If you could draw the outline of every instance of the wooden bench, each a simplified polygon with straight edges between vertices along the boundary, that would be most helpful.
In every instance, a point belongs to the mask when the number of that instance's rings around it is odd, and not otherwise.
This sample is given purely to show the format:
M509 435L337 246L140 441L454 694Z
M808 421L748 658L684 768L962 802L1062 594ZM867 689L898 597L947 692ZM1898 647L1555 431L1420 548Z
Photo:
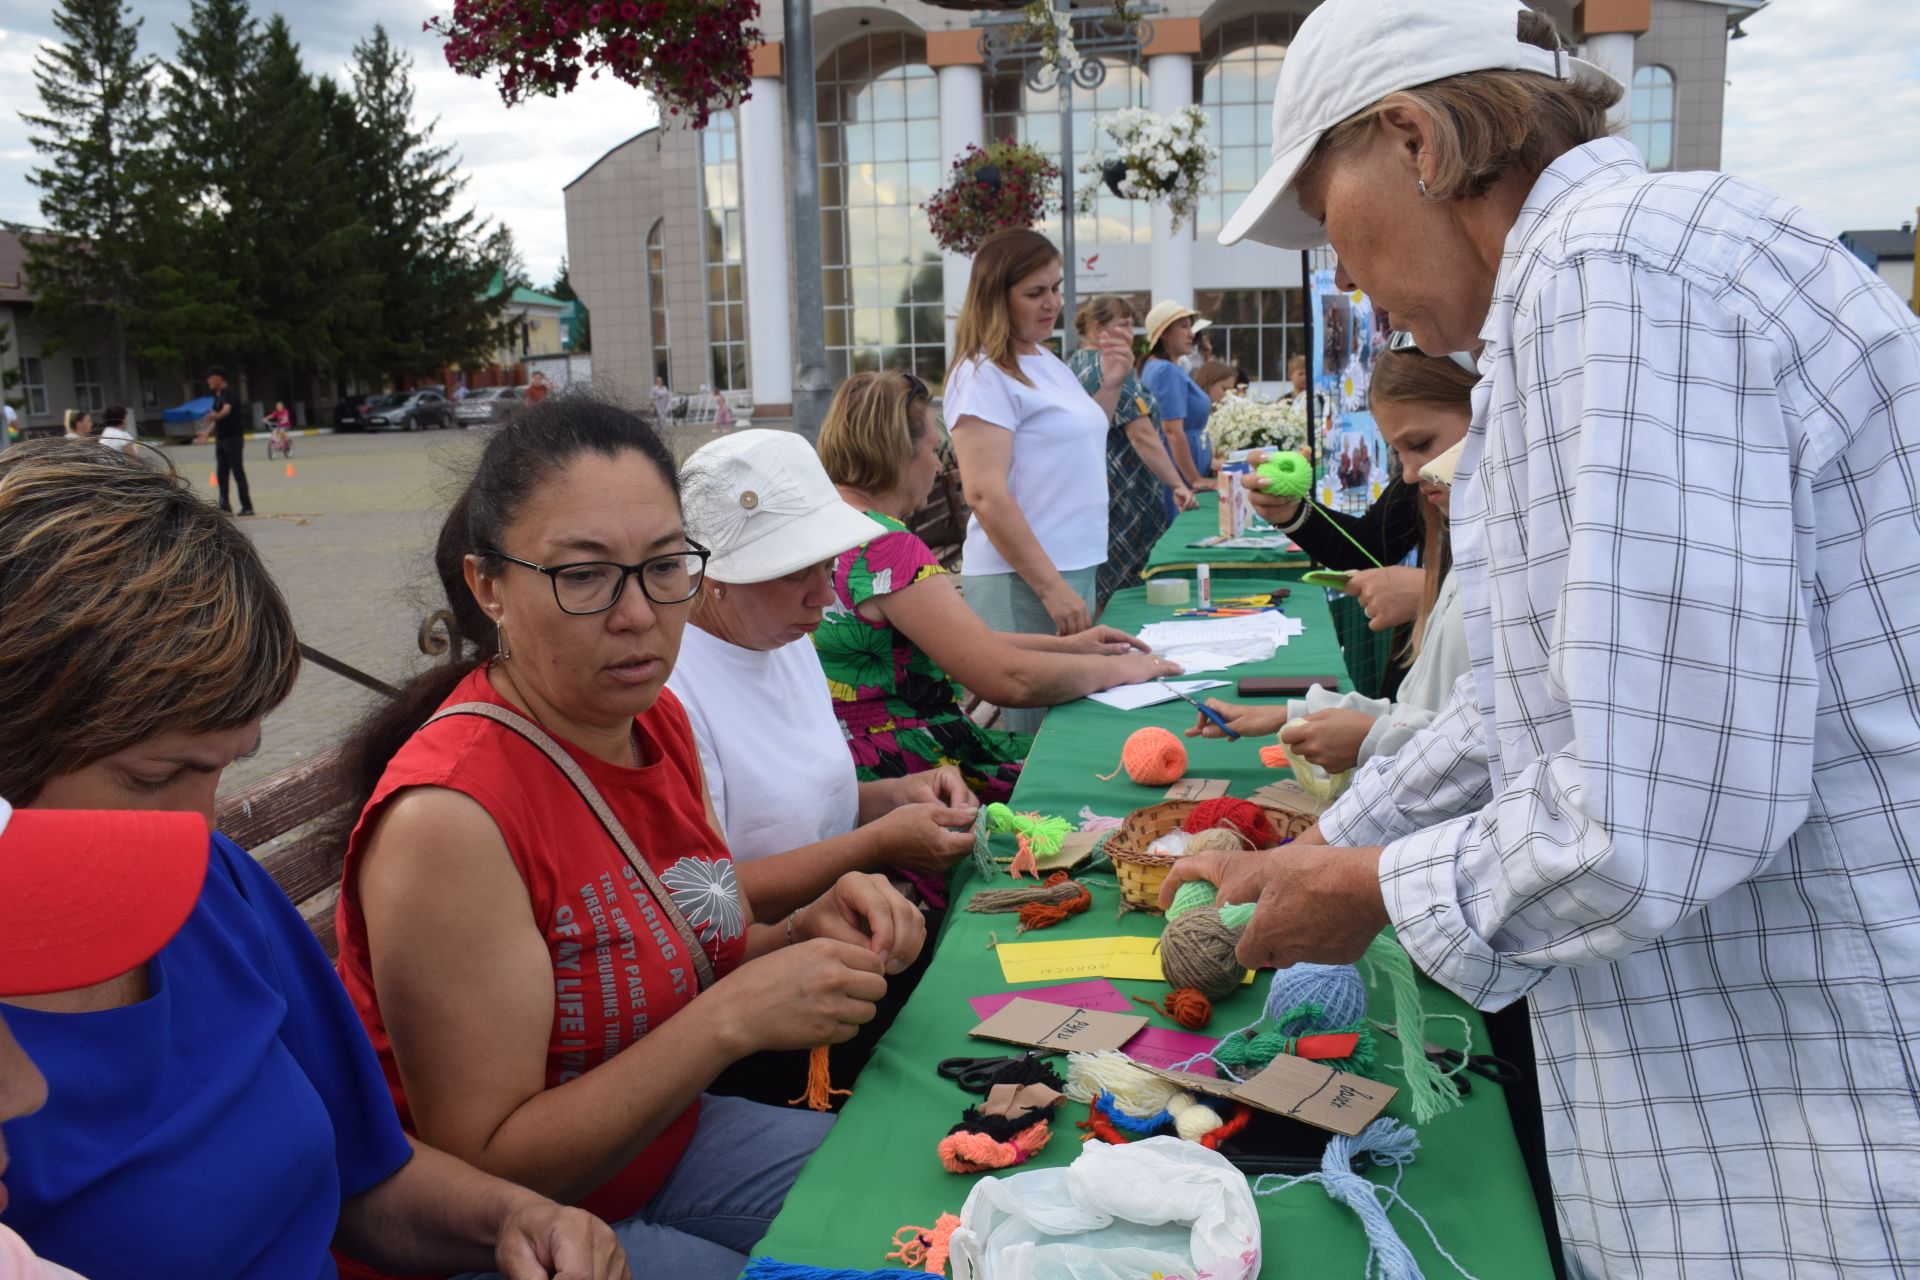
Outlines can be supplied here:
M338 750L330 750L250 784L220 800L216 810L217 828L242 848L254 854L302 914L331 959L337 953L334 910L338 897L343 851L332 838L333 821L345 804Z

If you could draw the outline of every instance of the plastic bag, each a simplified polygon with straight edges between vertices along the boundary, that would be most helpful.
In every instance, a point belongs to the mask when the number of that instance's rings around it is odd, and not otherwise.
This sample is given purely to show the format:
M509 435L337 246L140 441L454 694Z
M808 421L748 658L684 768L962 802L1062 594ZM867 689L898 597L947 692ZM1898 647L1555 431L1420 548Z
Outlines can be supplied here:
M1259 1272L1260 1230L1254 1202L1244 1175L1217 1152L1174 1137L1160 1136L1121 1145L1091 1142L1071 1165L981 1180L969 1195L950 1243L955 1280L1140 1280L1158 1274L1169 1280L1249 1280Z

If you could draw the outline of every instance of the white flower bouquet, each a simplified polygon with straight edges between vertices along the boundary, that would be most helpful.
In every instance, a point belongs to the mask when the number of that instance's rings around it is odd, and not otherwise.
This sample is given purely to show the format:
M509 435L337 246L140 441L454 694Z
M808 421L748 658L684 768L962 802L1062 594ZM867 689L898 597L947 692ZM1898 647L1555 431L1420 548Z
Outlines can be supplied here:
M1190 106L1164 118L1143 109L1131 108L1099 120L1095 128L1113 142L1113 151L1098 150L1077 168L1089 181L1078 184L1076 203L1081 213L1090 211L1102 180L1120 197L1166 202L1172 213L1172 229L1176 231L1189 219L1218 162L1218 150L1204 133L1209 117L1198 107Z
M1308 431L1304 404L1292 397L1276 401L1257 400L1247 395L1229 394L1210 414L1207 427L1217 455L1253 448L1298 449L1306 446Z

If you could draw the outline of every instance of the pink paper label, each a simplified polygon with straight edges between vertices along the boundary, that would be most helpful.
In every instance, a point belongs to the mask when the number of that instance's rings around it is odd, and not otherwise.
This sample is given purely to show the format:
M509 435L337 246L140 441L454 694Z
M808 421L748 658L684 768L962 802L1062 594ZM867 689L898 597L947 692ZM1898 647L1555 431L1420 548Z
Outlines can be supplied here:
M1132 1013L1141 1012L1107 979L1090 979L1056 986L997 993L970 998L969 1003L977 1017L985 1020L1015 999L1027 999L1041 1002L1115 1013Z
M1199 1054L1211 1051L1219 1042L1213 1038L1184 1031L1149 1026L1127 1042L1122 1051L1136 1061L1162 1069L1172 1069ZM1202 1060L1183 1068L1199 1075L1217 1075L1217 1069L1211 1061Z

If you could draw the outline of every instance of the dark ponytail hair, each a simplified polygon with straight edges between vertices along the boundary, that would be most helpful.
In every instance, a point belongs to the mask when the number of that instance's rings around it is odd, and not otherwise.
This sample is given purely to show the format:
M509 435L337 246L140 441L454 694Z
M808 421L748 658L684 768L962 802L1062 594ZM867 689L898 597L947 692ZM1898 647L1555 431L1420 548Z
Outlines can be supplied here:
M372 709L345 743L341 767L344 796L351 802L343 811L334 847L343 853L349 835L392 759L468 675L498 654L498 631L470 591L464 576L465 557L483 548L498 549L507 530L536 491L582 455L595 454L611 459L636 451L653 464L678 503L681 489L673 456L655 432L636 414L581 393L544 399L521 409L490 438L470 480L446 514L437 538L433 561L449 622L450 658L415 677L395 698ZM498 561L485 567L489 575L505 569Z

